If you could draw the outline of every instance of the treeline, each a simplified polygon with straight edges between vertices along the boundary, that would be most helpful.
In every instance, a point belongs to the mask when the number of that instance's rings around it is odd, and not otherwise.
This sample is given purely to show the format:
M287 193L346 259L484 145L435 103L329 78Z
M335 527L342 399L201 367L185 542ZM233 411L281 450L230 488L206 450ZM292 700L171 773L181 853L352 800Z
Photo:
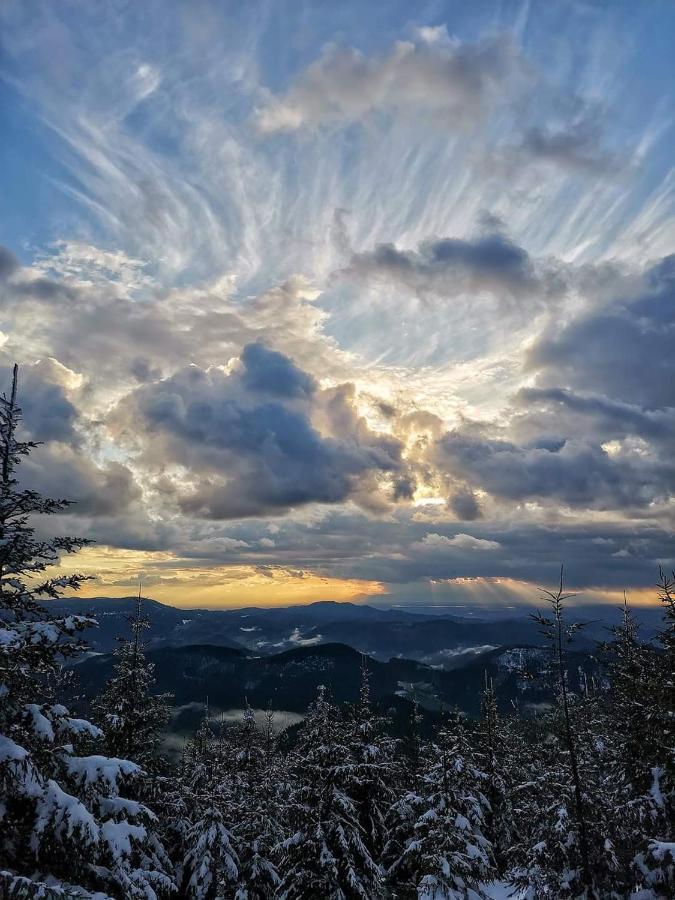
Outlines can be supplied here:
M568 621L563 585L547 596L548 612L536 619L550 642L551 706L536 716L500 715L492 684L484 684L481 718L474 722L454 712L444 715L432 740L420 739L414 707L406 738L393 738L388 722L371 703L367 659L363 662L360 702L338 708L322 689L291 742L279 740L271 711L261 725L249 709L237 725L214 722L208 713L178 763L171 764L159 754L170 698L153 694L153 671L144 654L144 620L140 603L128 638L119 643L113 677L93 707L93 722L73 716L61 702L64 660L83 651L78 635L91 621L73 616L54 618L44 601L82 583L82 576L46 578L46 570L61 555L78 549L84 542L69 538L45 541L36 537L31 517L59 512L65 505L20 488L15 468L34 445L17 440L16 384L0 405L0 896L10 898L232 898L236 900L378 898L482 898L490 881L506 881L528 898L665 898L675 895L673 828L673 687L675 583L662 575L659 592L664 612L663 629L655 643L643 643L629 607L602 649L605 676L576 695L568 689L566 647L580 625Z

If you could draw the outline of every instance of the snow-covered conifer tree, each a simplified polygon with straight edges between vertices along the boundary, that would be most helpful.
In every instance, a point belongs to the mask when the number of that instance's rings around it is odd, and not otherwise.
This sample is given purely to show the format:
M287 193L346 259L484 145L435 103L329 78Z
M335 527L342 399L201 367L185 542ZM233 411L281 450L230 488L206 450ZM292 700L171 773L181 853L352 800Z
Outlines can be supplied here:
M512 865L511 878L533 897L551 895L562 898L622 896L628 888L621 856L627 845L624 815L618 809L627 796L622 789L623 781L611 778L611 762L616 744L600 695L588 687L579 696L569 688L567 645L582 625L566 623L565 602L571 595L564 593L562 572L557 591L544 593L551 607L551 616L539 614L533 616L550 644L550 664L554 702L551 709L529 727L529 740L522 750L523 770L522 783L514 788L512 803L517 837L509 854Z
M656 709L651 711L650 724L656 733L656 751L659 757L651 768L652 780L647 797L647 803L641 803L643 827L648 837L648 848L637 855L636 863L647 884L655 891L667 896L675 895L675 844L672 839L675 832L675 718L673 714L673 700L675 696L675 571L668 576L660 569L659 594L664 616L663 626L658 636L661 652L658 656L658 663L648 684L657 699Z
M141 771L133 762L91 753L103 736L99 729L85 720L71 716L63 704L57 703L52 683L64 659L84 649L77 633L92 620L50 615L48 603L67 589L77 589L84 579L78 575L49 577L46 570L64 555L80 549L87 541L66 537L48 541L38 539L30 517L58 513L68 505L65 501L48 499L20 486L15 475L18 464L38 445L16 438L21 416L17 401L17 369L16 365L10 395L0 397L0 798L0 891L6 896L59 896L60 889L70 896L88 897L90 891L103 891L111 897L152 899L173 889L169 862L155 831L155 817L145 805L124 798L124 790Z
M415 698L411 706L409 724L406 734L399 747L401 751L396 788L396 796L387 813L386 822L386 840L382 855L382 864L386 874L388 887L394 898L406 897L416 894L416 872L413 865L413 857L407 858L405 852L410 843L410 838L416 822L423 810L423 798L421 792L421 769L423 745L420 735L420 724L421 720L418 703Z
M486 896L480 885L494 877L495 871L492 848L483 831L489 804L484 792L487 776L475 766L465 727L459 716L453 716L439 730L436 739L429 745L422 767L418 790L408 801L417 814L401 856L390 868L390 875L396 896L410 896L405 891L405 884L415 884L419 900L464 900L471 895L476 899ZM404 891L396 893L402 886Z
M583 627L581 623L566 624L564 615L565 601L574 595L564 592L563 571L562 567L557 591L543 591L543 598L549 605L551 616L537 613L532 617L549 643L554 681L554 688L561 727L561 761L566 760L572 791L572 801L565 809L571 828L566 839L570 847L576 847L577 858L575 867L577 880L582 889L590 890L592 882L587 816L588 799L585 792L579 765L579 750L573 722L566 656L566 646L576 631Z
M267 713L263 730L258 725L253 711L248 705L244 712L242 726L235 731L238 746L236 771L230 776L231 782L229 793L232 810L233 832L236 839L240 862L236 900L266 900L274 895L279 882L274 850L284 837L282 820L285 781L274 734L274 717L271 709Z
M294 782L289 804L290 835L280 847L280 871L282 878L278 894L286 900L315 897L331 900L357 899L362 900L376 900L384 894L382 874L379 865L372 857L364 841L364 831L358 820L358 804L348 791L348 785L352 759L343 721L337 708L327 700L324 689L320 687L317 699L310 708L299 734L292 761Z
M477 731L477 763L486 775L484 791L489 803L483 831L492 844L496 865L501 872L506 864L506 853L512 842L514 834L514 819L511 801L514 786L518 781L519 766L520 736L515 722L505 719L500 715L493 683L486 673L481 703L481 717Z
M228 795L223 790L222 775L219 764L219 743L215 737L208 707L186 756L183 778L185 803L189 818L182 850L183 857L180 867L182 894L190 900L209 900L229 894L234 895L239 879L239 859L229 820L231 808Z
M386 839L387 829L386 822L387 814L395 798L395 790L399 780L396 756L396 742L386 734L386 723L383 717L376 714L372 705L370 689L370 675L367 656L362 657L360 697L359 701L348 720L346 734L352 758L347 774L347 790L356 803L358 820L363 830L364 841L373 859L381 858Z
M98 721L105 734L106 750L112 754L133 760L148 769L156 766L156 755L161 734L169 718L167 695L158 695L150 693L154 683L154 664L147 660L142 634L151 624L142 611L142 597L139 589L135 613L129 620L131 629L131 638L121 638L114 652L115 662L113 673L101 695L96 700L94 706Z

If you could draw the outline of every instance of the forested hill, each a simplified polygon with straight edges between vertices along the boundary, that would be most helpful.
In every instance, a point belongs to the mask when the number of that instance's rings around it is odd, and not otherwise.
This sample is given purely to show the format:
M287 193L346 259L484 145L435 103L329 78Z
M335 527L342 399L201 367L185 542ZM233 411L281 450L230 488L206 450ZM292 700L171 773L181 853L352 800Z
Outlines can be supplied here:
M158 648L147 651L147 659L154 665L156 693L170 692L174 706L204 703L207 697L210 705L223 710L251 706L304 713L316 696L319 685L325 685L336 703L357 702L359 694L364 656L346 644L330 644L302 647L268 656L255 655L243 650L206 645ZM489 651L460 669L446 670L403 658L382 662L368 658L372 699L384 708L395 703L397 699L414 700L431 712L457 707L471 716L479 715L482 689L486 675L495 683L502 711L510 711L515 703L526 709L551 700L550 691L541 676L548 657L541 648L510 648ZM111 654L91 656L74 667L80 685L87 696L95 696L101 692L113 671L115 657ZM573 691L582 690L584 676L593 676L597 671L597 662L592 655L582 652L570 653L570 684Z

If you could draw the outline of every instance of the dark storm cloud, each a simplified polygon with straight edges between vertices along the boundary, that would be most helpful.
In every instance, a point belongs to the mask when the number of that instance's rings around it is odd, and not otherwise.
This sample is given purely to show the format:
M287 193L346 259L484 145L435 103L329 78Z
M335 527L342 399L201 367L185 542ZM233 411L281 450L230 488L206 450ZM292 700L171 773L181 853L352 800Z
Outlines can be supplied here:
M379 474L392 476L401 470L401 445L393 438L370 431L351 406L350 391L343 387L320 393L314 381L285 356L258 344L245 347L241 355L241 369L226 375L221 369L202 370L194 366L180 371L164 381L138 389L116 414L117 426L128 434L146 434L144 460L157 463L172 462L185 466L196 483L191 490L176 489L176 499L183 511L192 515L224 519L280 513L308 503L342 503L364 490L364 480ZM331 434L320 433L312 420L316 416L334 430ZM366 493L373 487L368 481Z
M611 454L597 442L558 435L542 434L528 444L524 445L471 430L458 429L443 436L436 445L436 461L440 467L499 498L512 501L536 499L553 504L559 503L578 508L617 509L646 506L664 493L675 491L675 465L669 460L662 460L629 451Z
M21 479L24 486L48 496L63 498L72 501L73 505L69 510L72 514L99 517L115 516L128 510L132 503L140 499L141 491L129 469L125 465L113 461L98 467L89 457L61 445L47 445L38 449L21 467Z
M38 441L62 441L77 444L80 439L74 427L78 418L77 410L66 394L62 385L52 379L58 378L58 371L55 365L47 361L41 364L21 366L19 373L19 401L23 416L22 431L25 436ZM12 367L6 363L0 366L0 391L9 392L12 375Z
M248 344L243 350L241 358L244 368L242 376L242 384L249 390L286 398L299 397L308 397L315 392L317 385L314 378L298 368L294 363L281 353L269 349L261 343Z
M534 294L556 293L562 289L562 282L552 271L540 272L527 252L498 230L472 239L445 238L425 240L414 250L401 250L392 244L378 244L373 251L355 254L343 274L363 279L382 279L401 286L421 296L432 294L454 296L464 292L486 291L516 299L530 297Z
M626 300L620 299L571 323L558 332L547 335L534 345L526 360L528 369L539 372L538 383L542 386L561 386L579 390L590 390L616 400L650 409L675 406L675 355L671 350L675 337L675 255L665 258L649 270L644 279L644 291L638 296Z

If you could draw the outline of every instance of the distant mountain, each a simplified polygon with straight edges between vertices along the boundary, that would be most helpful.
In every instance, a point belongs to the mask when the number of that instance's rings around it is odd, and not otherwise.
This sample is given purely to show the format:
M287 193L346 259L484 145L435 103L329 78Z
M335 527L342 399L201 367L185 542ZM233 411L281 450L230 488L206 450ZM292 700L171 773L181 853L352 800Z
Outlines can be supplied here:
M233 648L240 647L239 643L228 636L229 626L219 627L220 619L228 615L228 611L194 610L182 610L148 598L143 598L143 613L149 619L151 627L146 635L151 646L170 644L178 645L205 642ZM135 613L137 597L115 598L99 597L88 599L72 598L49 602L49 609L57 613L90 616L97 620L98 627L86 630L86 638L95 652L107 652L114 648L118 637L130 635L128 618Z
M518 643L539 644L541 640L536 628L527 617L496 622L419 614L352 603L328 602L277 608L248 608L232 610L207 610L179 609L148 599L143 602L144 612L152 624L147 636L151 647L205 644L233 649L243 648L261 654L274 654L286 649L337 642L347 644L380 660L401 656L447 667L459 665L478 654L503 645ZM87 638L95 652L107 652L114 648L117 636L129 634L128 617L134 612L136 598L62 599L50 604L51 608L69 614L90 615L98 620L99 627L87 631Z

